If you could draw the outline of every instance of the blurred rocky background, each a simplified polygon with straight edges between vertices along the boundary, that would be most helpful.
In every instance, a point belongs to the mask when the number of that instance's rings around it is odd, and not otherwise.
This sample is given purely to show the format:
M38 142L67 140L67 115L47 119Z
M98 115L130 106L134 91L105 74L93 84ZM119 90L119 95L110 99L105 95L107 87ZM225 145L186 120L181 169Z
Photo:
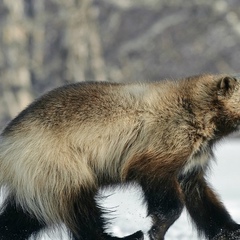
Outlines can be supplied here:
M100 81L104 80L116 82L135 81L153 81L165 78L178 78L200 73L227 73L240 72L240 4L238 0L217 0L213 1L203 0L99 0L0 0L0 129L35 98L46 91L63 84L80 81Z

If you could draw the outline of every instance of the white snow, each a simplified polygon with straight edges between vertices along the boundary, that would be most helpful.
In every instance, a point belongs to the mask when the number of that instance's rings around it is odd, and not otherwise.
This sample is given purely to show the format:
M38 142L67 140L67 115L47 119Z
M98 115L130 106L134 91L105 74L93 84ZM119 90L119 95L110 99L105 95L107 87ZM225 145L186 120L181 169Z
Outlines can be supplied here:
M130 234L138 230L142 230L145 234L149 230L151 223L150 218L146 218L146 207L142 204L141 195L141 189L133 186L127 188L105 189L100 192L101 200L101 205L111 211L116 211L106 216L109 217L115 217L108 226L108 231L119 237ZM212 174L209 174L209 179L212 185L217 191L225 205L235 220L240 223L240 154L240 141L232 139L221 143L218 146L215 150L216 162L213 162L212 167ZM166 235L166 240L198 240L197 236L185 211L180 218L176 222L169 230ZM50 232L49 236L45 233L40 240L47 240L51 239L55 240L59 239L59 234L53 236ZM63 233L62 240L66 240L69 238ZM146 235L144 239L149 239Z

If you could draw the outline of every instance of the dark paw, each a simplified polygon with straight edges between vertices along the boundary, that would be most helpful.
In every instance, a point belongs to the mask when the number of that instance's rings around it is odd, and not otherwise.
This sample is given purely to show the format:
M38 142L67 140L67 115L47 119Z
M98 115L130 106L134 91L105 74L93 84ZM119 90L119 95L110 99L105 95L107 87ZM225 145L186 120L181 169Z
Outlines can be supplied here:
M144 235L142 231L138 231L136 232L131 235L127 236L121 239L128 240L144 240Z
M240 229L232 231L223 231L219 234L217 235L213 238L211 239L214 240L240 240Z
M152 227L149 231L148 233L149 235L150 240L162 240L164 239L165 231L164 225L160 226L152 226Z

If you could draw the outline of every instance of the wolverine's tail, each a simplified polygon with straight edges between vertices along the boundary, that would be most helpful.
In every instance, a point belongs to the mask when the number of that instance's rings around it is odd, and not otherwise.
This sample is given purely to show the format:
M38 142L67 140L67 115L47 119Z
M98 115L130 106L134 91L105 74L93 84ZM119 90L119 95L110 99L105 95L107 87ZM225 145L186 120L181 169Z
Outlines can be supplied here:
M80 191L83 189L89 189L95 185L93 175L87 164L81 158L75 150L70 150L68 145L62 143L62 139L55 139L51 134L47 135L39 130L33 134L28 133L24 135L19 134L16 136L0 136L0 186L6 186L10 195L14 196L17 205L27 212L34 216L40 221L48 225L53 224L59 224L63 222L69 227L74 228L75 208L74 203L79 200Z

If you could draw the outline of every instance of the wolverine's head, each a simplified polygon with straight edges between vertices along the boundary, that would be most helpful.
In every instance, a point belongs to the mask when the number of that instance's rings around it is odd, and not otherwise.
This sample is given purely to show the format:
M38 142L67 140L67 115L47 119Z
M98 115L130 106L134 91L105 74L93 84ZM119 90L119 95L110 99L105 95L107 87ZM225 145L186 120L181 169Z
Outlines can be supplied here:
M229 75L201 75L186 79L184 91L190 100L191 105L191 109L193 113L194 117L197 121L206 126L201 126L206 129L211 124L211 128L215 128L214 132L216 137L221 137L226 135L239 129L240 123L240 77Z
M219 130L224 134L225 130L227 134L228 130L229 131L231 132L239 129L240 123L240 78L239 78L232 76L222 76L224 77L220 77L215 80L217 84L217 104L219 107L218 115L216 121L218 125Z

